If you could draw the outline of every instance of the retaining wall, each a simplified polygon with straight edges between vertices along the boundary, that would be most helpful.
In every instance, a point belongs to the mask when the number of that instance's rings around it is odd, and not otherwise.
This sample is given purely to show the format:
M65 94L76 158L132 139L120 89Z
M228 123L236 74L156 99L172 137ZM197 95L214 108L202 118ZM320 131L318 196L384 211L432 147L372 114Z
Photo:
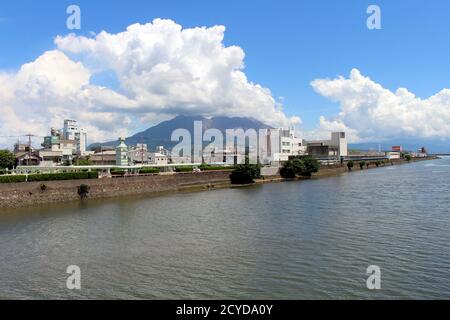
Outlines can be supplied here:
M210 171L212 172L192 173L182 173L170 175L161 175L98 179L86 180L53 181L39 182L14 183L0 184L0 208L9 208L29 206L40 204L55 203L72 201L76 201L80 199L78 192L78 186L85 184L91 187L87 198L91 199L106 198L173 191L178 191L190 187L206 185L211 185L229 182L230 171ZM41 185L45 184L47 190L41 191Z

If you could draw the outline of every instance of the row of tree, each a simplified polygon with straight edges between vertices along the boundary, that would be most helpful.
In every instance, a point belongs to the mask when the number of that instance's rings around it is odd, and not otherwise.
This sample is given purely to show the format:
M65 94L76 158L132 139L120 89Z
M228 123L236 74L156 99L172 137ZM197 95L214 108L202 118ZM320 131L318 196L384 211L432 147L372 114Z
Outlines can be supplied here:
M294 178L298 176L307 177L311 177L313 173L318 172L320 167L318 160L310 156L306 156L304 157L298 158L287 161L284 166L280 170L280 175L284 178L288 179L290 178ZM231 182L233 184L250 184L256 182L253 180L261 178L261 165L257 164L250 164L247 158L245 164L238 165L235 169L230 176Z

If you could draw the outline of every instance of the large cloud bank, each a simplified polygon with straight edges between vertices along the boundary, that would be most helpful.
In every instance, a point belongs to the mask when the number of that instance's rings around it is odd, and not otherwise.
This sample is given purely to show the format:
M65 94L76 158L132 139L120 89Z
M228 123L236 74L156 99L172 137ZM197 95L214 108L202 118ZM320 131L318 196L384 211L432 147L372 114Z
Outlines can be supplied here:
M335 79L315 79L311 84L316 92L340 104L341 110L335 119L328 119L321 117L318 131L334 130L339 129L349 132L352 141L374 141L393 138L409 137L440 139L450 138L450 89L445 89L426 99L420 99L403 87L393 92L376 83L369 78L362 75L358 69L352 69L349 78L340 77Z
M120 135L130 134L137 128L150 122L166 119L178 114L202 114L206 116L226 115L231 116L250 116L273 125L283 125L300 122L297 117L290 119L284 114L279 103L273 97L270 90L248 80L244 72L244 51L236 46L226 47L223 43L225 28L220 26L185 29L171 20L156 19L152 23L131 25L123 33L111 34L104 31L93 37L70 35L55 37L56 49L44 53L34 61L23 65L16 73L0 73L0 110L2 117L0 124L0 136L19 136L30 132L39 135L47 134L50 126L60 127L64 118L78 119L89 131L91 141L115 138ZM114 85L100 85L91 79L100 74L113 74ZM2 137L0 144L10 143L10 139Z

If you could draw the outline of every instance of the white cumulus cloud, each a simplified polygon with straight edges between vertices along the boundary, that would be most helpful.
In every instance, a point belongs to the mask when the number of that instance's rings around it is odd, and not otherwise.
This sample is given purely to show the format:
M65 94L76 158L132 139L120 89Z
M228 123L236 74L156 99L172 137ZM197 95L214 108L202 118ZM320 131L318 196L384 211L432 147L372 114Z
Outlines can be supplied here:
M351 140L356 141L363 140L368 141L402 137L433 138L450 138L450 89L445 89L426 99L419 98L405 88L400 88L393 92L383 87L369 78L362 75L359 70L353 68L349 78L339 77L335 79L316 79L310 83L316 92L340 104L341 109L338 115L333 119L328 119L321 117L318 131L329 130L344 130L350 133Z
M133 133L137 128L147 125L149 120L156 121L169 118L178 114L201 114L207 116L249 116L276 126L302 122L298 117L288 118L283 111L280 102L274 99L269 89L250 81L244 72L245 53L240 47L223 45L225 27L219 26L184 29L173 21L157 19L151 23L130 25L124 32L113 34L104 31L90 37L71 35L55 37L55 49L44 53L35 60L24 65L15 73L0 73L0 110L2 117L0 124L0 146L11 142L10 138L1 138L1 136L18 136L27 133L46 135L50 126L61 127L64 118L78 119L89 131L91 141L110 139ZM113 73L118 85L98 85L92 79L103 72Z

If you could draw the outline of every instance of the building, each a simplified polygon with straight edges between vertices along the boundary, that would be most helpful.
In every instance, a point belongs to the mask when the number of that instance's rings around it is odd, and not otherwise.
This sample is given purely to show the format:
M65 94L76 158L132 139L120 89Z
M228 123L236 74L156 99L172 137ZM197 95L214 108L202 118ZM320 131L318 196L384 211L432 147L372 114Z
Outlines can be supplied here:
M307 144L307 154L313 156L317 158L338 158L339 156L339 151L338 147L327 145L321 142L311 142Z
M114 150L107 150L105 151L101 151L97 153L95 153L89 156L89 160L92 165L115 165L116 163L116 151Z
M167 165L169 162L169 157L161 153L155 152L151 152L153 153L149 153L149 164L160 165Z
M87 133L85 129L79 127L77 120L64 120L64 126L62 130L62 137L63 139L76 141L76 145L74 150L74 154L83 156L85 154L87 145Z
M15 145L14 143L14 152L15 154L20 152L24 152L28 151L29 147L28 144L23 144L18 141Z
M339 158L348 156L348 145L345 132L333 132L331 135L331 140L322 140L308 141L304 141L304 145L306 146L308 154L314 156L318 158Z
M16 163L19 166L37 166L41 164L42 159L39 155L39 154L33 151L22 151L15 153Z
M206 147L203 152L203 162L207 164L219 165L232 164L240 164L245 162L245 156L246 152L244 148L229 148L222 149L214 147L210 148Z
M277 129L267 129L267 143L260 146L260 151L267 155L267 159L260 159L261 162L265 164L271 164L276 166L280 166L284 162L288 161L289 157L305 155L306 153L306 147L303 140L301 138L297 137L294 129L284 129L281 128Z
M138 164L148 164L149 162L149 154L147 144L138 144L135 146L130 148L128 153L131 163Z
M43 149L39 150L39 155L42 159L43 165L47 166L51 165L60 164L64 162L72 163L73 159L77 156L84 156L89 154L86 150L87 140L87 132L83 129L79 128L77 121L73 120L65 120L63 129L58 130L54 128L51 128L50 136L44 137L44 140L42 144Z
M412 157L419 158L424 158L428 157L428 152L426 148L424 147L420 148L419 148L416 153L411 153Z
M119 166L128 166L129 164L128 152L128 148L126 144L125 143L125 139L123 138L119 138L119 144L116 148L116 165Z
M390 160L396 159L400 159L401 157L401 152L395 151L388 151L390 152L386 152L386 157Z

